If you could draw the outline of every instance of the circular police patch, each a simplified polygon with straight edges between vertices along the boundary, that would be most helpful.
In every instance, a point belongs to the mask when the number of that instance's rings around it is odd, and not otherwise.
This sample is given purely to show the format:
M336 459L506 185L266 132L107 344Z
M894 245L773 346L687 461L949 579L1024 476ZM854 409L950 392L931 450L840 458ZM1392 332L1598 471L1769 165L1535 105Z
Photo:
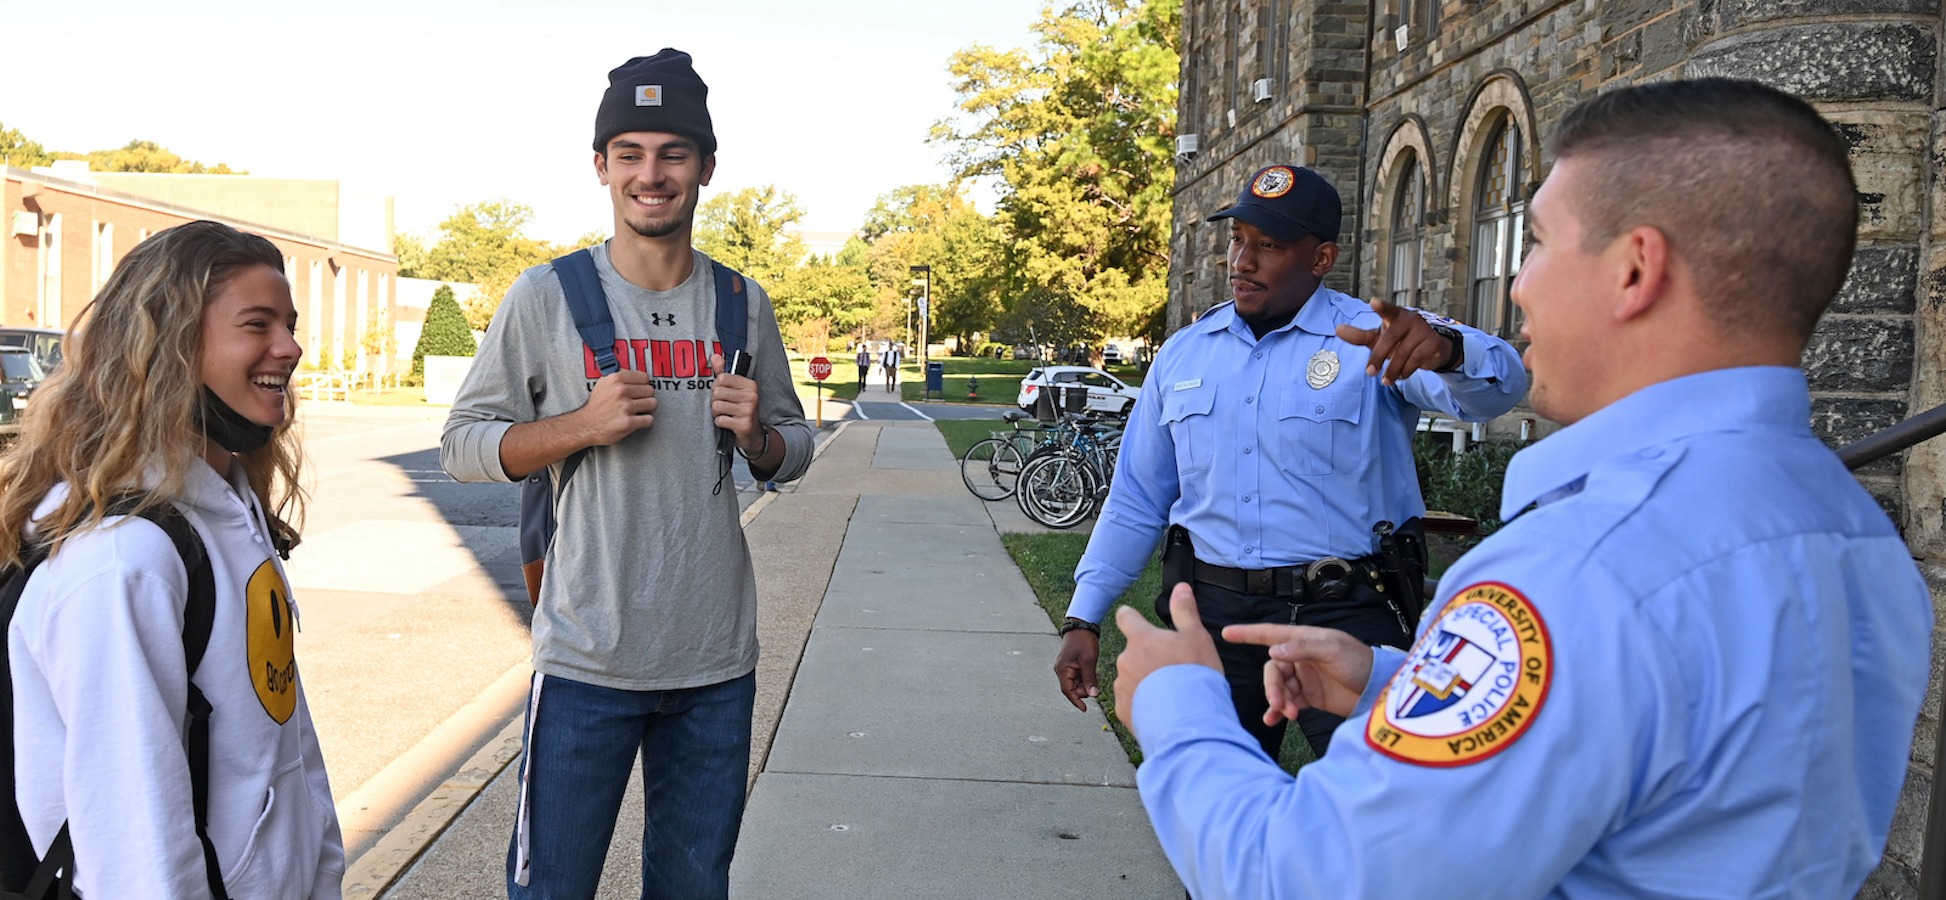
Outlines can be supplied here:
M1262 171L1254 181L1251 188L1253 195L1266 199L1274 199L1282 196L1290 191L1294 184L1295 174L1293 170L1284 166L1275 166Z
M1487 759L1514 743L1532 724L1547 696L1552 674L1551 639L1533 603L1504 583L1482 582L1460 591L1419 638L1407 659L1378 698L1366 728L1366 741L1378 752L1401 761L1430 766L1461 766Z

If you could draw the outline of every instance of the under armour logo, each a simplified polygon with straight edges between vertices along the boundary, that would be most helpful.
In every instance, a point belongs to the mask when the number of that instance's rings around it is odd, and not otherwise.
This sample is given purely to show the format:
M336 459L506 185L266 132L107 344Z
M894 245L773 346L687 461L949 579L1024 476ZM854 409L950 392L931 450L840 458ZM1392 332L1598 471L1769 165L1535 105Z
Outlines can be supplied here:
M658 312L652 314L652 324L656 326L661 326L665 324L672 326L677 325L675 313L670 313L666 314ZM666 322L664 321L666 316Z

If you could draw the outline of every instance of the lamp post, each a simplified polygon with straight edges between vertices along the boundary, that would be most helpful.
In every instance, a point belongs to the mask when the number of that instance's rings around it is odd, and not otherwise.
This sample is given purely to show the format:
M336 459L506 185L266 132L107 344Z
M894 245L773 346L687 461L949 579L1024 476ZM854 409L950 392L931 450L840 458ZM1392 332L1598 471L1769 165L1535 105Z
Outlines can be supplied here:
M927 265L911 265L910 272L914 275L923 278L923 287L919 302L919 321L922 364L929 360L929 337L928 332L930 296L930 277L931 267Z

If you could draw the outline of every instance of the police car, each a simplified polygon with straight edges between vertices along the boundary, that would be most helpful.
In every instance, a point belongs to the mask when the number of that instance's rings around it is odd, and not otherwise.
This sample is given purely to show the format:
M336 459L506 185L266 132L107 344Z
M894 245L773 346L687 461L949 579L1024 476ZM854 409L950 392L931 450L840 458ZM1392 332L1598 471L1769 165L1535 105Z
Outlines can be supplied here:
M1087 409L1092 412L1125 415L1134 403L1140 390L1099 369L1081 366L1048 366L1033 369L1022 379L1017 404L1023 411L1032 413L1041 394L1051 388L1079 386L1085 387L1087 394Z

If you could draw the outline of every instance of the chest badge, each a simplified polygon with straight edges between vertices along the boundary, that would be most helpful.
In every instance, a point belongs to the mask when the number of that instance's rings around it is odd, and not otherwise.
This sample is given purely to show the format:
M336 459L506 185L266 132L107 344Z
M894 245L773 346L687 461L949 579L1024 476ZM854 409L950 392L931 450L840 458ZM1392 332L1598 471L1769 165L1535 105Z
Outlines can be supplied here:
M1320 349L1308 361L1306 375L1307 382L1311 388L1321 390L1334 382L1340 371L1341 365L1338 355L1330 349Z

